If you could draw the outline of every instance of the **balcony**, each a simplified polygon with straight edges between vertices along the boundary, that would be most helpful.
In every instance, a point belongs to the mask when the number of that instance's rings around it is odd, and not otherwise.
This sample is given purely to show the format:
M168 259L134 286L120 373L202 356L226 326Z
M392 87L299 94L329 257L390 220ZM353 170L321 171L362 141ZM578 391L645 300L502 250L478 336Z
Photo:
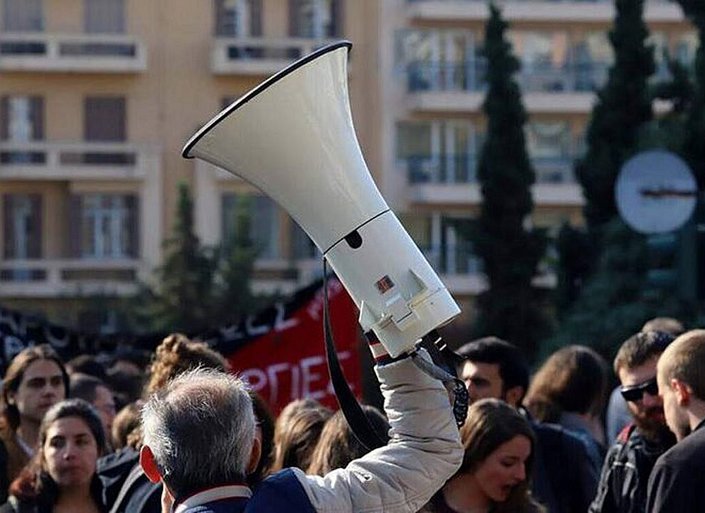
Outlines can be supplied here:
M615 15L614 0L506 0L500 3L503 7L503 17L509 22L566 22L611 23ZM407 15L413 20L423 22L483 21L487 19L489 11L487 2L483 0L407 0ZM685 21L678 5L667 0L646 0L645 11L646 22L677 23Z
M594 92L602 86L607 79L609 64L604 62L587 62L556 65L548 63L533 63L529 66L525 65L514 77L524 93L523 100L529 112L590 112L594 99ZM408 106L411 110L434 112L478 112L481 108L487 87L485 82L486 64L484 60L479 59L462 63L444 63L414 62L408 65L406 71L407 76Z
M294 61L333 41L304 38L287 38L281 39L259 38L238 38L218 37L214 39L211 57L211 71L217 75L270 75L279 71Z
M449 244L430 247L419 247L432 267L439 275L451 294L468 295L477 295L487 287L486 279L482 271L482 261L472 252L472 242L462 242L457 244Z
M400 160L399 165L402 172L406 173L407 182L410 186L410 201L414 204L421 204L443 206L457 206L480 205L482 198L476 174L478 157L474 154L459 155L415 156ZM551 157L535 157L531 159L536 175L536 183L532 188L534 202L540 206L582 206L584 201L580 187L576 182L573 173L575 154Z
M29 180L78 180L82 179L101 180L144 180L159 164L159 155L155 150L129 143L107 143L89 142L67 143L38 141L22 142L1 141L0 146L0 179Z
M143 273L143 265L139 260L129 259L67 259L45 260L0 260L0 298L49 298L53 297L105 295L128 296L137 292L137 277Z
M45 72L110 73L133 73L145 71L147 67L147 54L145 45L134 36L109 34L56 34L19 32L0 34L0 71L30 72L34 71Z

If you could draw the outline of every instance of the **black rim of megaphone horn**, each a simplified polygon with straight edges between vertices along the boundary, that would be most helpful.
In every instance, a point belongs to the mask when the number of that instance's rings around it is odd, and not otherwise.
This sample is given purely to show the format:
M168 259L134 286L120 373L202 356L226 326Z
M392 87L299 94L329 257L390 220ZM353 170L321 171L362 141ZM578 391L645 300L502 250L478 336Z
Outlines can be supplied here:
M194 158L190 153L191 149L197 144L202 137L233 112L247 103L265 90L303 66L316 59L326 54L342 48L347 48L349 52L353 45L349 40L342 40L337 42L327 45L301 58L270 77L251 90L219 113L214 117L203 127L191 137L182 150L182 157L189 159Z

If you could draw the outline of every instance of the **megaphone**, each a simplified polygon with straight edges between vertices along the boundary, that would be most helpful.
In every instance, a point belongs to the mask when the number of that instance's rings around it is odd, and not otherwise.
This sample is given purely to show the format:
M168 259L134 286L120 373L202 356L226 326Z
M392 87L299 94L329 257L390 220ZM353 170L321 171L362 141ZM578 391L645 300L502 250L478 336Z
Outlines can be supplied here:
M368 170L354 130L348 95L347 76L347 57L352 43L343 41L326 46L297 61L251 90L214 117L187 142L182 152L183 157L203 159L251 183L273 199L301 226L323 254L360 310L360 323L365 333L372 331L390 356L395 357L414 350L418 340L458 315L461 310L380 194Z

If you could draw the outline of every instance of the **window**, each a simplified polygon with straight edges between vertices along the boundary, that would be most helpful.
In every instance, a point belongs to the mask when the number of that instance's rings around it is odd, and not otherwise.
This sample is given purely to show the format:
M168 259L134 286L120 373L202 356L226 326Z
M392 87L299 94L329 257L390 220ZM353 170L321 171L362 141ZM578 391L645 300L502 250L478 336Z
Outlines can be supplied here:
M242 194L224 194L222 200L222 225L223 229L222 238L224 245L232 244L238 241L242 244L253 244L257 252L257 258L274 259L280 258L279 239L280 228L279 217L279 210L274 202L267 197Z
M592 32L587 34L583 40L574 44L573 49L573 59L575 71L576 90L581 91L593 91L602 86L606 80L609 67L614 59L614 51L606 32Z
M293 254L295 259L306 259L319 258L321 257L321 253L307 234L293 219L291 222L291 237L293 249Z
M418 122L400 122L397 128L397 158L406 164L409 182L414 183L430 182L435 183L467 183L474 182L476 178L477 137L472 123L461 120L450 120L446 121Z
M514 31L509 34L514 50L521 63L521 84L526 90L535 91L559 91L572 90L574 86L573 77L568 66L570 57L570 51L567 33L562 31L550 32L528 31Z
M86 33L125 33L125 11L124 0L84 0L84 29Z
M0 152L0 164L39 164L45 162L46 156L44 152L38 151L30 151L21 147L21 143L25 143L36 140L42 140L44 136L44 105L43 98L36 96L13 95L0 97L0 140L8 141L19 144L11 146Z
M138 225L137 196L128 194L101 194L86 194L72 197L71 234L72 252L74 257L108 259L115 258L132 258L137 257Z
M474 33L470 31L446 30L404 30L397 33L396 44L397 63L407 74L409 91L438 90L477 90L481 85L482 68L477 56Z
M526 125L527 148L537 174L537 182L563 183L572 181L573 151L572 138L568 122L561 121L531 122Z
M43 31L44 26L43 17L42 0L4 0L2 4L3 10L2 9L3 30L10 32L36 32Z
M241 37L262 36L262 21L261 17L262 5L262 0L215 0L215 35L220 36Z
M87 97L84 101L84 137L86 141L126 141L126 124L125 101L124 97Z
M342 35L342 4L343 0L290 0L290 32L292 36L319 39L329 38Z
M42 199L40 194L4 194L2 198L3 202L3 220L4 248L3 255L5 259L32 259L41 258L42 232Z

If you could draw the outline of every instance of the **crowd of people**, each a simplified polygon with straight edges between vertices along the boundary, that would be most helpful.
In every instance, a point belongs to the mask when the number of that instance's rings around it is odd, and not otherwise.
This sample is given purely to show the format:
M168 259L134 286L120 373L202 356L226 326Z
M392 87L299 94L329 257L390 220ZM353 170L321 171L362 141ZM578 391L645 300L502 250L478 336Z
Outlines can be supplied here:
M164 339L153 355L127 354L106 363L85 355L64 363L48 344L25 349L10 362L3 378L0 429L0 513L203 513L281 511L324 512L524 513L705 512L705 330L686 330L674 319L653 319L620 346L611 369L601 356L586 346L574 345L558 349L532 374L523 353L510 343L492 336L472 341L457 349L455 365L468 390L471 404L464 425L458 430L444 384L422 372L412 359L377 355L376 372L384 399L384 411L366 405L362 410L377 433L386 434L386 445L370 451L354 436L341 412L334 412L312 399L294 400L274 419L266 402L230 371L227 360L205 344L175 333ZM414 358L430 359L423 349Z

